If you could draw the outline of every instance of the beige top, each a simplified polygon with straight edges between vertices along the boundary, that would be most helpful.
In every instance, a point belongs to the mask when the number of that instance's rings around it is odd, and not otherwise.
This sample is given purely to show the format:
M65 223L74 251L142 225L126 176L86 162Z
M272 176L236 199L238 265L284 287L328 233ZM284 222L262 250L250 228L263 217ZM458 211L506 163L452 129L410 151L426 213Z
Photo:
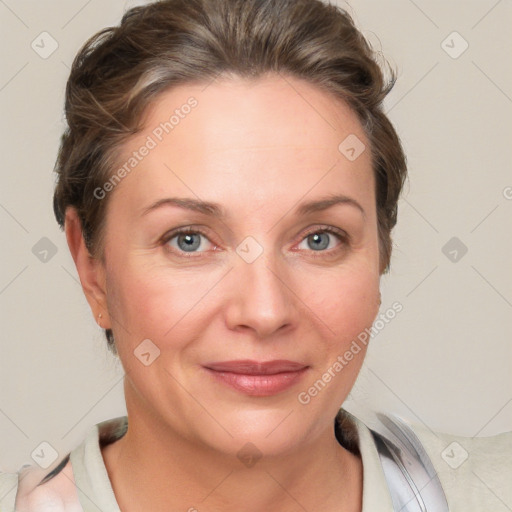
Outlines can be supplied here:
M16 474L0 474L0 512L7 512L83 512L112 512L120 510L115 497L100 450L100 444L107 444L121 437L126 431L128 418L122 417L106 421L93 427L84 441L70 453L69 461L63 460L64 468L53 477L41 485L37 485L48 472L31 467ZM512 432L486 438L467 438L432 432L424 427L411 425L430 457L442 484L451 511L469 512L473 511L512 512ZM363 512L393 512L392 503L379 457L371 432L360 420L343 410L346 417L351 421L363 465Z

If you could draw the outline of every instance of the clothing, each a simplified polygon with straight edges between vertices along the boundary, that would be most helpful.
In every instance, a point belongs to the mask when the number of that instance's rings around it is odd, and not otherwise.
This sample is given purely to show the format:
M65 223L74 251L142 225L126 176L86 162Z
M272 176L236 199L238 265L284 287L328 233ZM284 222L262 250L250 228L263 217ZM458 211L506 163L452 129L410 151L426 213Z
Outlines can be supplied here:
M127 428L127 417L120 417L100 423L92 428L84 441L78 446L51 472L28 468L16 474L0 474L0 512L13 512L16 498L16 512L113 512L119 510L101 453L100 445L109 444L123 436ZM428 454L441 482L451 511L476 512L503 512L512 510L512 432L486 438L468 438L432 432L424 426L412 425L414 431ZM342 409L335 420L336 435L341 444L352 451L360 453L363 465L363 512L393 512L391 499L378 453L370 430L363 422Z

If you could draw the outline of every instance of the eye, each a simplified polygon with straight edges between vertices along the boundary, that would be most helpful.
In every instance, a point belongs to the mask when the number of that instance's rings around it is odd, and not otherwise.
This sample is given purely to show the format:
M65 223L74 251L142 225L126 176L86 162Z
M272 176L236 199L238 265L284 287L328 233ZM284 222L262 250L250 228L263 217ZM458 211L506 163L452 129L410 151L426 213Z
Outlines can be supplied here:
M207 235L201 230L191 226L179 228L164 235L161 242L168 251L183 257L194 257L193 254L206 252L210 250L214 250L218 247L211 242ZM298 247L299 250L305 250L323 254L331 254L336 253L348 243L350 237L342 230L329 226L316 228L305 235Z
M344 231L331 227L325 227L323 228L314 230L309 232L302 241L298 248L302 250L310 250L314 252L325 252L329 253L334 252L346 243L348 236Z
M209 240L206 234L196 228L186 227L188 228L181 228L165 235L162 242L169 250L184 256L192 253L203 252L214 249L215 245Z

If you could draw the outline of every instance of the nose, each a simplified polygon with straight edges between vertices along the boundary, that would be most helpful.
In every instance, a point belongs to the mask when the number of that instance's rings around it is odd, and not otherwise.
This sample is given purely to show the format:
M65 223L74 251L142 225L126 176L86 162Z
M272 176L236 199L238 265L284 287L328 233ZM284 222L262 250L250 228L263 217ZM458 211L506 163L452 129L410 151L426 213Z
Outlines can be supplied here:
M240 259L231 273L231 291L225 311L227 324L230 329L241 332L251 332L259 338L264 339L276 333L291 329L296 325L299 315L297 297L294 293L292 284L287 276L283 266L279 266L268 257L262 255L254 262L248 263Z

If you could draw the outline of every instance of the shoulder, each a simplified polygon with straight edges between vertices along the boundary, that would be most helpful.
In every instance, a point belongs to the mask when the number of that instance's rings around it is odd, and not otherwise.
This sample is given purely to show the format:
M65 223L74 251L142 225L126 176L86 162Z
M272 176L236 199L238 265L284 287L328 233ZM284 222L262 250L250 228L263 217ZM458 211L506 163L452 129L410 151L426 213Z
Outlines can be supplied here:
M464 437L441 432L435 432L422 425L408 423L420 440L432 463L442 484L451 511L464 510L477 510L510 511L512 507L512 487L510 483L512 479L512 431L488 437Z
M0 512L22 512L36 510L40 512L52 511L56 512L63 511L77 512L81 509L72 506L77 500L71 465L67 457L64 466L53 478L46 481L40 470L33 466L22 469L16 473L0 473Z
M33 511L44 512L48 511L63 512L78 512L82 510L79 504L74 478L72 466L68 456L61 462L59 471L48 475L41 480L39 471L32 467L26 471L19 473L18 487L18 491L16 499L16 512L28 512Z
M105 421L93 426L84 440L67 455L49 469L42 469L37 466L29 466L21 468L17 473L0 473L0 512L65 512L80 512L84 509L81 504L79 493L83 491L83 483L80 478L87 480L88 476L95 477L87 474L91 460L98 468L102 465L100 446L114 441L123 435L127 428L127 421L126 416Z

